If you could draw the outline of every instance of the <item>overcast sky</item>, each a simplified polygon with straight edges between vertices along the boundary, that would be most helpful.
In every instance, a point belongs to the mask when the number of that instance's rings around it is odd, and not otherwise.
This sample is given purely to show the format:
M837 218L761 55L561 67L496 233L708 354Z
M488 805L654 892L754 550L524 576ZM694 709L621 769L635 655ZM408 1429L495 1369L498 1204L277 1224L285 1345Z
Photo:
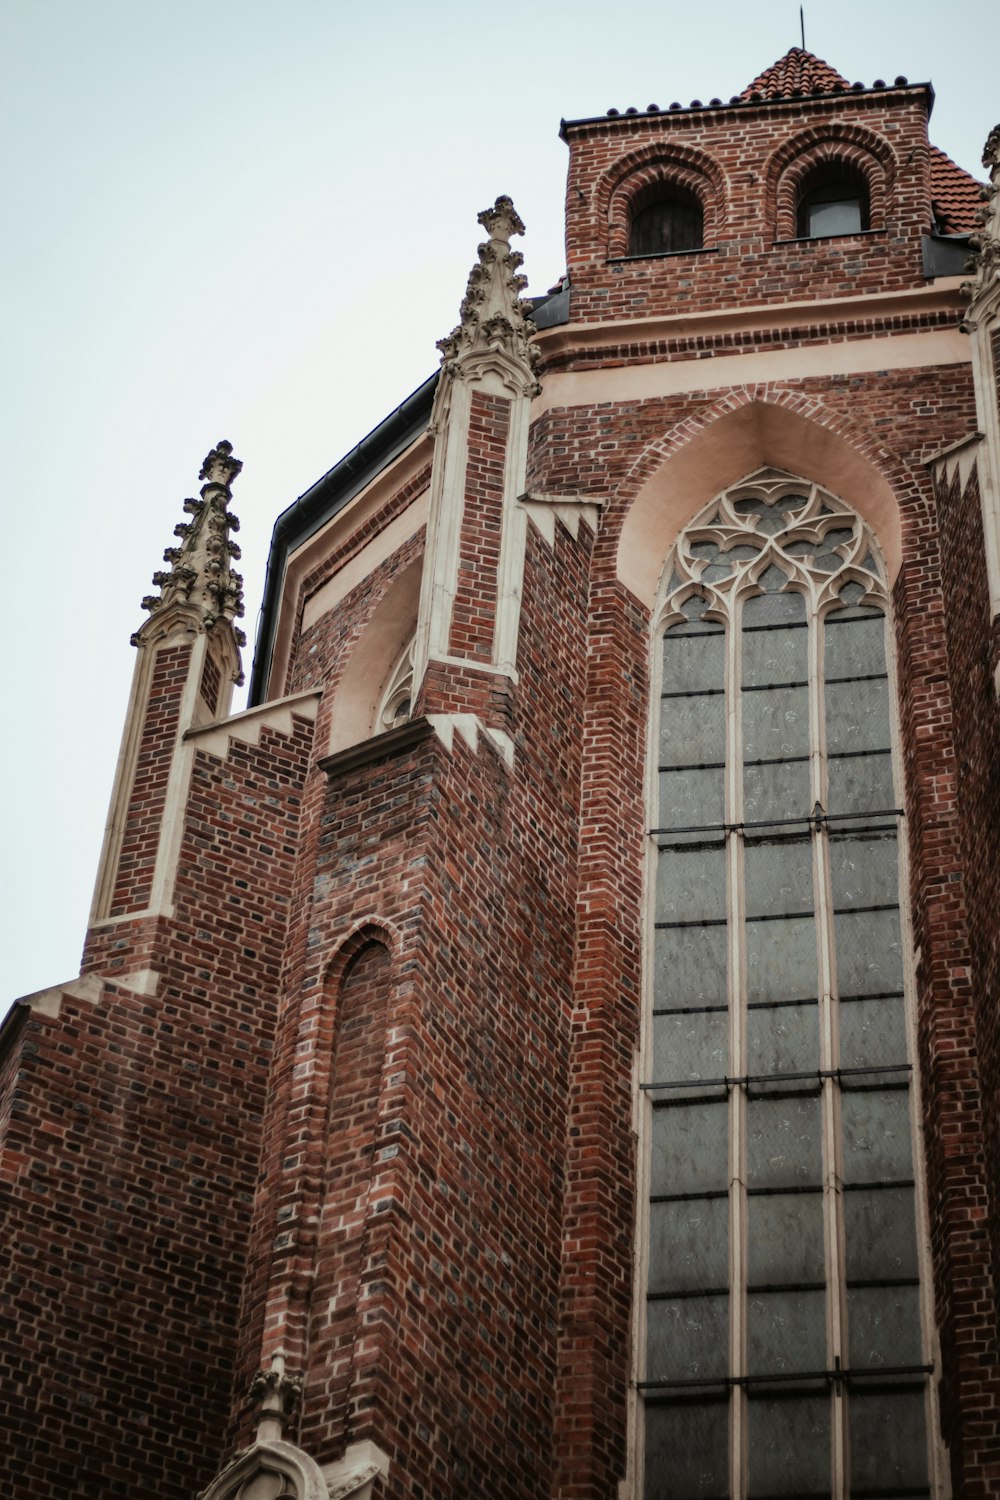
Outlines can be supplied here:
M271 527L278 514L434 370L436 340L452 328L480 235L476 213L508 192L528 226L522 249L533 295L560 276L566 150L558 138L559 119L733 94L800 39L797 2L599 3L339 3L317 0L1 0L4 275L2 395L6 682L3 992L10 998L76 975L133 665L129 636L144 618L139 606L209 447L227 436L246 466L235 487L247 595L248 669ZM979 176L982 143L999 116L1000 6L978 0L958 13L926 0L812 0L806 7L806 45L852 80L931 79L937 92L931 139Z

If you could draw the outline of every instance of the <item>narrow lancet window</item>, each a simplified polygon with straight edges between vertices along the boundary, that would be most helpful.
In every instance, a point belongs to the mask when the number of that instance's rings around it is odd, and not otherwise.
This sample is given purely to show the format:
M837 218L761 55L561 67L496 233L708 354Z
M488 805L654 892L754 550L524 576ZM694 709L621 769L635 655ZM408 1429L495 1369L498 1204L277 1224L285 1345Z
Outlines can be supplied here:
M899 806L893 778L884 570L873 539L860 518L832 495L777 471L765 471L716 500L682 535L671 558L663 619L651 1022L643 1082L649 1145L646 1336L640 1389L644 1405L646 1497L682 1500L764 1500L768 1497L928 1496L928 1365L921 1325L910 1065L899 903Z

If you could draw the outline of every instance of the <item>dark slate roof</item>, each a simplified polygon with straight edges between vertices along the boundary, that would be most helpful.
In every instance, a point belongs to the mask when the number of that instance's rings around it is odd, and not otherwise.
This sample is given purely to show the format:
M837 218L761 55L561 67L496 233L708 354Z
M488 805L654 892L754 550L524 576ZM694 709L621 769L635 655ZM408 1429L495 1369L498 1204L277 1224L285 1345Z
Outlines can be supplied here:
M824 61L800 47L794 47L756 77L740 94L740 99L748 101L757 97L768 100L789 98L797 96L804 97L843 92L851 88L850 82Z
M931 145L930 154L932 203L940 232L947 235L973 233L980 224L977 215L983 201L978 181L953 161L946 153Z

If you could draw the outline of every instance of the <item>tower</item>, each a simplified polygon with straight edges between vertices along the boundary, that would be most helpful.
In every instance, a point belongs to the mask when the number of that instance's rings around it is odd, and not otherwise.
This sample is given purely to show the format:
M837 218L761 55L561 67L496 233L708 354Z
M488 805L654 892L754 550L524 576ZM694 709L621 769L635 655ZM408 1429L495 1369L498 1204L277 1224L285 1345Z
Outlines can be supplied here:
M390 1496L700 1497L988 1495L998 1490L997 1157L996 886L997 477L996 199L928 143L929 85L856 85L797 47L731 99L568 121L567 276L545 299L524 300L513 203L497 198L439 372L277 521L247 711L229 715L228 686L240 673L230 491L240 466L226 442L212 450L136 644L140 652L81 977L23 1001L3 1040L2 1160L13 1222L5 1339L13 1495L202 1493L206 1500Z

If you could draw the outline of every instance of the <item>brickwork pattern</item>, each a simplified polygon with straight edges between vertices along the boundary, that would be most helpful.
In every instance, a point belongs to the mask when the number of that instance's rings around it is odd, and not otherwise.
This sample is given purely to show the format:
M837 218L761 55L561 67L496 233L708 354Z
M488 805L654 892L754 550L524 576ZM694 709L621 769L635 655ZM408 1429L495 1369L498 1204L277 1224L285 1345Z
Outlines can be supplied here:
M185 643L148 648L156 651L146 703L130 801L118 859L109 915L118 916L142 910L149 904L167 787L175 750L181 699L190 666L191 644Z
M450 625L449 654L490 661L492 656L503 518L503 487L507 440L510 422L510 401L475 390L471 395L464 505L461 525L459 558Z
M237 1327L296 846L299 794L313 726L300 720L292 737L264 730L259 746L233 744L226 760L197 755L177 874L173 918L102 925L88 939L84 971L124 976L147 967L161 975L155 995L141 995L109 978L99 1004L65 998L56 1019L32 1015L6 1057L0 1115L8 1119L0 1157L6 1249L0 1272L0 1389L3 1399L5 1493L17 1500L157 1493L167 1500L187 1500L209 1481L225 1453Z
M572 317L584 321L621 319L876 292L924 285L919 237L931 229L930 168L924 95L916 90L867 95L571 124L568 128L570 163L566 199L568 268L572 285ZM629 184L621 181L622 159L636 161L635 191L648 187L648 172L639 163L657 164L666 183L695 151L701 173L714 184L704 251L671 256L608 261L623 253L623 208L630 196ZM799 161L811 153L868 164L872 196L872 231L857 235L787 242L794 231L788 211Z

